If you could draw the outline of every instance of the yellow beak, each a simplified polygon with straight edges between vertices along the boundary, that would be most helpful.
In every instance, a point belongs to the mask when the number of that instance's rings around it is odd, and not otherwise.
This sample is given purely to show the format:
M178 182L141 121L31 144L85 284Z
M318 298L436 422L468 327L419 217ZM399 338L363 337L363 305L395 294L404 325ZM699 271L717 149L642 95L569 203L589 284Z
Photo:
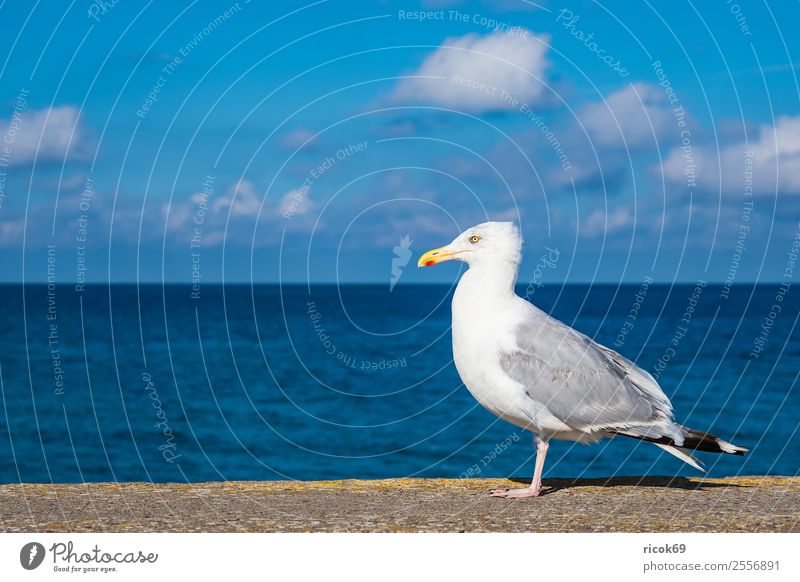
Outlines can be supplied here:
M432 266L438 263L453 259L457 253L450 252L447 247L442 247L428 251L423 254L418 261L418 268Z

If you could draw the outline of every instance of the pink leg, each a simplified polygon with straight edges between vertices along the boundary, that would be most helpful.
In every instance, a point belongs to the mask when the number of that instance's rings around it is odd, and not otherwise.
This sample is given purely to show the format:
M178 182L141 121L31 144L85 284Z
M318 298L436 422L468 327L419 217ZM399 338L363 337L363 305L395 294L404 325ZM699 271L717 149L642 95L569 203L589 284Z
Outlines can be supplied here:
M516 498L535 497L540 495L542 483L541 478L546 456L549 445L547 441L538 437L534 437L537 452L536 454L534 474L532 482L528 488L518 489L497 489L491 491L491 495L495 497L510 498Z

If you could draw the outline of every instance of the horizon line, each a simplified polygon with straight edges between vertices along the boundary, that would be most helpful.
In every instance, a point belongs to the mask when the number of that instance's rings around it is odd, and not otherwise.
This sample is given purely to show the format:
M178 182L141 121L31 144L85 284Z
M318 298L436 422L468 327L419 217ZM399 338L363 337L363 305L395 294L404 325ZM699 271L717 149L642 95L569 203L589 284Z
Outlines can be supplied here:
M258 281L233 280L226 281L203 281L199 287L232 285L236 286L303 286L316 285L339 286L389 286L388 282L360 281ZM559 281L540 285L536 288L595 285L599 286L640 285L695 285L702 280L706 285L719 286L727 285L726 281L713 281L697 279L674 281L664 280L640 281ZM57 281L53 284L59 287L67 286L72 287L80 286L84 287L129 286L181 286L192 287L194 283L183 281L166 281L149 280L145 281L97 281L81 283ZM784 284L784 280L745 280L731 283L730 287L761 285L775 285ZM50 281L0 281L0 286L48 286ZM457 281L450 282L418 282L406 283L395 286L413 287L436 286L446 286L455 285ZM516 282L515 287L528 286L530 282Z

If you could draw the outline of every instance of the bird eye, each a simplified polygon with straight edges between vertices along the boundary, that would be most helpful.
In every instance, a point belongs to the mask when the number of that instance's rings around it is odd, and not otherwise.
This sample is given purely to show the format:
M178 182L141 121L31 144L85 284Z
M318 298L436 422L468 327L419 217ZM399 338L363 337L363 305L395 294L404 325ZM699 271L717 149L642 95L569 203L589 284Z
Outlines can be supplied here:
M475 235L474 235L469 238L469 242L472 244L474 244L478 243L481 239L479 236Z

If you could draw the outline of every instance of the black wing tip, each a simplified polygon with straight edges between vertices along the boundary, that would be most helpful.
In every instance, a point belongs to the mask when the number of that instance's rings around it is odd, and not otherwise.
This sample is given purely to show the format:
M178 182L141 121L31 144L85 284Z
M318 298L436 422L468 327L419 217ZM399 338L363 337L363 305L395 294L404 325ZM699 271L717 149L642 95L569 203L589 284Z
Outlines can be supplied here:
M680 427L684 435L684 441L680 444L676 443L671 437L664 436L655 438L617 431L609 431L618 434L658 444L673 446L695 451L729 454L739 456L743 456L751 451L747 448L735 445L711 434L682 427Z

